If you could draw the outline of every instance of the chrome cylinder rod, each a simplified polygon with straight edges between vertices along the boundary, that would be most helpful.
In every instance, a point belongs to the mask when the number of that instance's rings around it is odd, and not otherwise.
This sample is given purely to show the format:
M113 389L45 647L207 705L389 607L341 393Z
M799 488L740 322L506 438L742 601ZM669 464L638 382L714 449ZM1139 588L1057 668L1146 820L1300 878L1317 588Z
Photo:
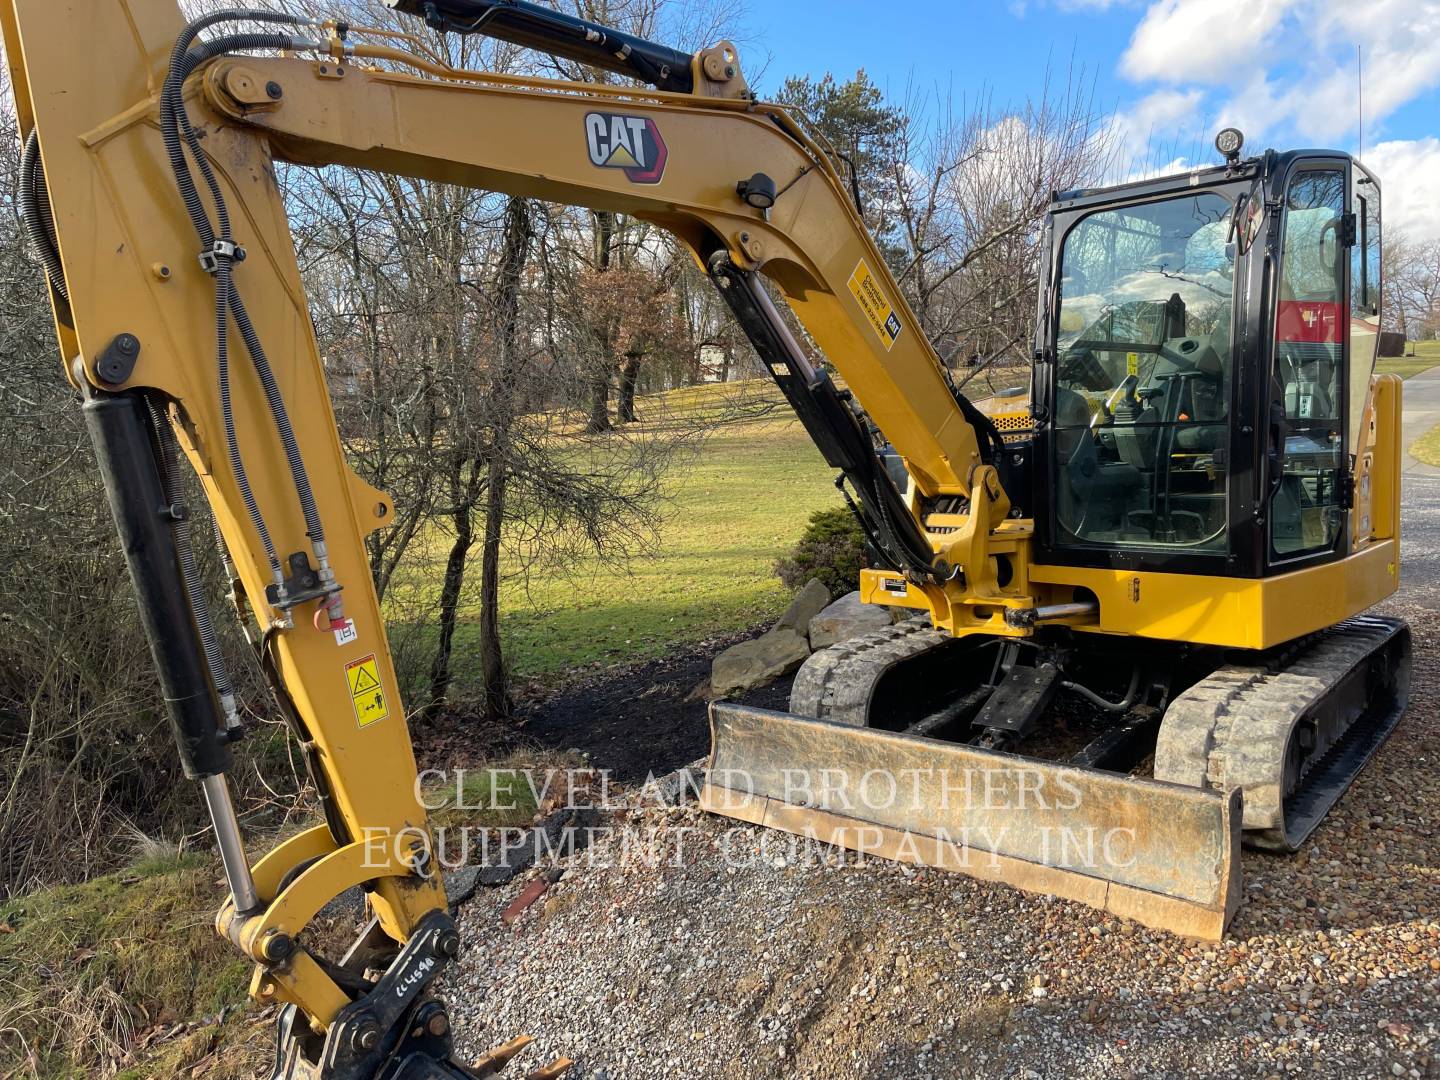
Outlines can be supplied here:
M1098 603L1094 601L1078 601L1080 602L1061 603L1050 605L1042 605L1035 608L1035 623L1042 623L1075 618L1081 618L1098 614Z
M257 910L260 905L258 894L246 855L240 828L225 775L211 775L202 779L202 786L214 829L226 879L237 911L243 914Z

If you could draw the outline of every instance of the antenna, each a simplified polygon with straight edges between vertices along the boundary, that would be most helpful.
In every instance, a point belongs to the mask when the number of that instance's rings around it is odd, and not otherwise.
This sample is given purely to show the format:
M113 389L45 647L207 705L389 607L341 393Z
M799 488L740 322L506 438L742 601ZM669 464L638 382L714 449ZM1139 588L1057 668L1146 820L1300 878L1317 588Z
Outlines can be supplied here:
M1357 120L1358 134L1357 159L1363 157L1363 68L1362 47L1358 42L1356 46L1357 60Z

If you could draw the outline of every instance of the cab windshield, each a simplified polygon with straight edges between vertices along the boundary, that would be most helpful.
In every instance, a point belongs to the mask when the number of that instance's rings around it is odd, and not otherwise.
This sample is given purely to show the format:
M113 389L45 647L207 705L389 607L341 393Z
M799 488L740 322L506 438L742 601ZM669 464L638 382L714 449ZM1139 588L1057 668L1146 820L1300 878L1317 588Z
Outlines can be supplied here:
M1177 547L1205 551L1225 548L1226 447L1235 253L1230 230L1231 200L1211 191L1097 212L1082 219L1067 235L1062 252L1059 288L1056 397L1054 417L1057 515L1062 543Z

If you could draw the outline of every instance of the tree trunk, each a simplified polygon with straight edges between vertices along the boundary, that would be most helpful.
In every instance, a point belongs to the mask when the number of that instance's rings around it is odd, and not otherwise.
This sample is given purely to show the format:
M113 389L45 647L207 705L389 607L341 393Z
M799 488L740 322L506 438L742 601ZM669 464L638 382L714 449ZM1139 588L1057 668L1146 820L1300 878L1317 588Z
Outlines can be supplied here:
M597 367L590 381L590 410L587 431L593 434L612 431L614 426L609 418L610 362L608 343L602 354L597 360ZM612 264L612 252L614 239L617 229L617 215L608 211L595 211L594 215L595 225L595 264L597 272L603 273L609 270Z
M617 416L620 423L632 423L636 421L634 403L635 391L642 359L639 355L629 355L622 361L619 371L619 389L617 407Z
M466 460L458 453L451 458L450 485L452 499L451 516L455 534L447 559L440 598L438 629L439 636L432 666L428 709L435 710L445 701L453 678L451 660L460 599L469 551L473 545L473 516L479 480L478 462L470 461L471 476L468 484L461 483Z
M508 689L508 672L503 655L499 630L498 601L501 545L508 478L505 463L492 455L488 468L484 535L482 541L479 646L483 691L483 716L491 721L507 718L513 709Z
M602 369L596 373L591 382L591 403L587 431L592 434L613 431L613 425L609 417L609 402L610 376L608 370Z
M499 354L495 385L491 387L494 427L485 463L485 522L482 542L479 635L479 647L483 688L482 715L489 722L509 717L512 707L499 629L498 605L501 550L510 464L510 438L513 424L525 406L516 391L521 360L519 348L519 289L534 234L531 206L525 199L512 197L507 206L497 292Z

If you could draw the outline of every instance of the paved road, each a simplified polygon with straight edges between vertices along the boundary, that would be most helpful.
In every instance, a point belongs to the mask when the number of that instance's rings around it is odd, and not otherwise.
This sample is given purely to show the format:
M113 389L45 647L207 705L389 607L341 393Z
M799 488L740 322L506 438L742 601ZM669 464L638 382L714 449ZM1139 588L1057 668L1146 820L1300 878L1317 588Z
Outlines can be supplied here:
M1406 451L1403 468L1402 491L1402 579L1405 590L1440 583L1440 468L1423 463L1409 456L1408 449L1415 440L1440 423L1440 366L1406 380L1404 387L1403 445Z

